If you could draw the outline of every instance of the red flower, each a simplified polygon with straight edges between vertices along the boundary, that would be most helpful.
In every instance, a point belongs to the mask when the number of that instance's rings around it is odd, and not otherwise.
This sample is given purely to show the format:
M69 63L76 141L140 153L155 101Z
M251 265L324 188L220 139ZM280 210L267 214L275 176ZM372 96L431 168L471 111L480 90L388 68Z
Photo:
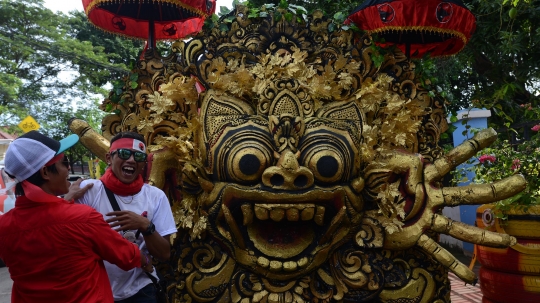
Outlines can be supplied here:
M534 131L539 131L540 129L540 124L538 124L534 126L530 129Z
M483 164L487 161L491 162L489 163L494 163L496 161L496 157L492 155L483 155L479 157L480 164L481 163Z
M514 159L512 163L512 168L511 166L512 171L514 171L520 168L520 160L518 159Z

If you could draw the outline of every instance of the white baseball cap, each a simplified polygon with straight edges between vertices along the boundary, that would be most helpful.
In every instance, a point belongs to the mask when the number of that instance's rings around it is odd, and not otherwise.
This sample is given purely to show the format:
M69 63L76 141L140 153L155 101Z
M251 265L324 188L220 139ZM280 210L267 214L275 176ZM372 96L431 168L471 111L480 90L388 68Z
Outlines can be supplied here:
M14 140L8 147L4 160L5 164L5 171L10 175L15 176L16 182L22 182L34 174L52 159L77 143L79 138L75 133L59 141L50 138L36 131L31 131Z

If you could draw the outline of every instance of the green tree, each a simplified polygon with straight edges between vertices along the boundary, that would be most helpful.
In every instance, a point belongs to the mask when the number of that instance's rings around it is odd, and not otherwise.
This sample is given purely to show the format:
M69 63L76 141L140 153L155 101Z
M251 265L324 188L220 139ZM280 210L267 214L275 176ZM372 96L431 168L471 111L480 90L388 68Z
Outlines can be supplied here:
M463 103L492 109L493 113L502 119L492 119L501 125L517 122L521 117L520 105L529 104L534 107L539 107L540 51L540 0L498 0L494 1L478 0L465 1L477 18L477 29L467 47L453 60L457 61L456 68L449 69L451 77L440 75L450 89L454 99L462 100Z
M70 17L67 21L68 30L67 34L71 37L80 41L85 41L89 42L95 47L102 47L105 54L107 54L107 60L111 63L131 67L138 59L144 47L144 42L141 40L130 39L102 31L90 23L84 12L80 11L75 11L70 14ZM109 81L115 79L119 79L126 74L124 70L113 70L109 69L110 74L104 75L94 73L92 66L81 64L78 70L80 74L87 74L92 75L92 83L99 86L103 85Z
M343 14L344 16L348 16L348 13L352 12L362 1L344 0L337 1L335 0L309 1L299 0L292 0L288 1L280 0L248 0L249 4L253 7L260 7L266 4L274 4L277 6L283 1L289 4L300 6L304 7L308 12L308 13L312 13L313 11L318 9L324 12L328 16L333 16L337 13Z
M111 71L128 73L124 64L114 64L101 46L94 46L88 41L82 41L70 36L70 17L63 14L56 14L43 7L43 0L26 0L18 1L0 0L0 78L0 123L18 117L33 105L48 103L55 104L59 106L64 103L71 105L74 99L84 103L92 95L106 93L106 89L102 87L103 81L97 79L109 79ZM44 113L40 111L33 111L32 115L39 119Z
M41 126L40 131L58 139L71 133L66 124L71 117L78 117L89 122L94 129L99 129L104 113L98 109L98 105L108 91L104 86L112 79L118 78L130 71L126 66L140 51L140 43L126 39L122 40L98 30L89 24L84 13L76 12L70 14L54 13L43 7L43 0L24 0L18 1L0 0L0 126L11 133L22 134L16 125L27 115L34 117ZM81 146L69 151L72 161L84 161L89 152Z
M92 128L99 130L101 126L101 122L106 113L98 109L98 105L102 101L97 98L93 98L92 100L83 106L79 106L75 109L74 107L67 105L62 105L46 103L42 103L34 106L33 110L45 113L38 122L41 123L41 128L39 131L57 139L64 138L73 133L68 126L68 121L73 117L87 121ZM82 144L78 143L74 147L65 152L70 161L72 172L74 174L75 162L86 163L89 157L92 157L91 153Z

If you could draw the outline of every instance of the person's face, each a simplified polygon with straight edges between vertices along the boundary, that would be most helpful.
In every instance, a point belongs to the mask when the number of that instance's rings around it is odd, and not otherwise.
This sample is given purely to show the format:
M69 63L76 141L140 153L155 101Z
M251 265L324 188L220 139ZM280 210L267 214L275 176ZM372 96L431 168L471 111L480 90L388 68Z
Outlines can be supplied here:
M129 184L135 181L139 175L143 170L146 164L145 158L142 162L140 157L136 157L138 161L135 160L135 152L140 152L140 151L129 149L123 149L125 151L121 151L121 149L114 151L107 154L107 161L109 164L113 173L122 183ZM128 151L132 151L130 155ZM123 153L119 156L119 152Z
M56 167L57 173L52 172L47 170L47 168L43 167L43 174L46 174L48 192L54 195L59 196L68 193L71 184L68 180L70 165L67 156L64 156L64 159L56 162L53 165Z

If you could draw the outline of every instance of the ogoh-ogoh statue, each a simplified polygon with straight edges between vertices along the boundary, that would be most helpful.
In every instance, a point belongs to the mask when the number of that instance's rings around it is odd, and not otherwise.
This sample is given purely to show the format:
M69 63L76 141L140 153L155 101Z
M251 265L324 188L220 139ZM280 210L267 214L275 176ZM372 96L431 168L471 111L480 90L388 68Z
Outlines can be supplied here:
M138 62L138 88L125 87L120 104L107 99L103 105L118 111L103 120L103 136L106 140L122 129L144 134L154 155L149 181L167 192L179 229L173 244L172 262L158 266L167 281L170 302L450 302L450 288L447 274L450 270L467 283L475 282L475 274L436 243L438 232L466 241L501 248L516 243L513 237L486 231L445 218L440 211L445 206L487 203L512 196L524 188L525 180L519 175L496 183L453 188L443 187L441 181L446 174L495 140L496 133L488 128L445 155L437 142L447 127L442 101L429 93L415 76L414 65L400 51L386 53L381 65L374 64L372 39L349 30L328 31L330 21L319 13L306 17L278 18L270 12L267 17L250 18L247 8L238 5L227 32L218 27L204 31L188 42L176 41L169 57L148 59ZM70 128L82 136L81 142L100 157L107 151L106 143L81 120L73 120Z

